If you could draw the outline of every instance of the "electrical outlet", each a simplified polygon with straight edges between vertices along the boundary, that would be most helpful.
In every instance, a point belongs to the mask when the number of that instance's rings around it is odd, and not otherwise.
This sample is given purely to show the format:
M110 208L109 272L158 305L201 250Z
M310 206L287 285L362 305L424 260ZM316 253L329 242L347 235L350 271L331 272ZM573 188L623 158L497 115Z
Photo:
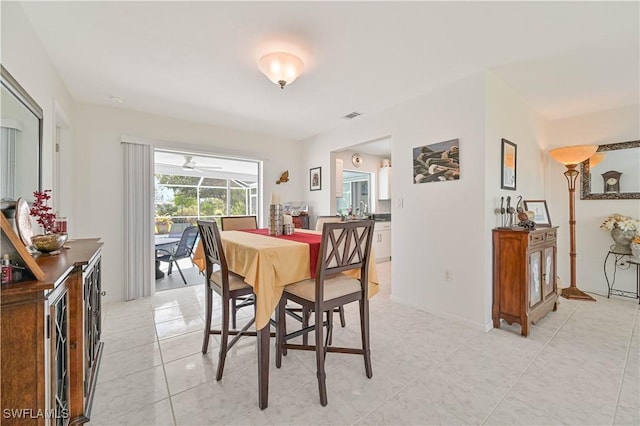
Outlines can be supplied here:
M444 271L444 279L446 282L450 282L452 279L452 274L450 270L446 269Z

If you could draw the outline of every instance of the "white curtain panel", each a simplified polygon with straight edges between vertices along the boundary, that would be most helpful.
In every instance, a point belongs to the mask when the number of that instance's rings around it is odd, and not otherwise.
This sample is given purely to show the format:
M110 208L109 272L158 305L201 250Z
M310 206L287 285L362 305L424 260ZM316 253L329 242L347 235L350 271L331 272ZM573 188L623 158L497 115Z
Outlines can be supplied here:
M124 219L123 279L125 286L125 300L132 300L153 295L155 288L155 263L153 219L154 211L154 170L153 149L152 145L123 142L124 198L123 202L124 210L123 214Z

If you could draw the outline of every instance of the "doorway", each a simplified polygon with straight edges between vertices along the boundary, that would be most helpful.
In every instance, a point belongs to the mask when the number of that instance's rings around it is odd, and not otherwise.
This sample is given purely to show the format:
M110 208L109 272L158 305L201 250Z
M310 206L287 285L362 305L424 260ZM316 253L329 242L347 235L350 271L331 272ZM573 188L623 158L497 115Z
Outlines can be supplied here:
M254 215L260 224L260 190L261 162L256 160L224 157L211 154L161 149L154 149L154 217L155 221L154 234L157 257L176 251L185 230L197 225L197 220L214 220L220 225L220 218L224 216L239 216ZM192 255L178 260L174 263L156 261L156 291L180 287L200 284L204 281L199 269L191 262ZM179 266L182 275L176 270Z

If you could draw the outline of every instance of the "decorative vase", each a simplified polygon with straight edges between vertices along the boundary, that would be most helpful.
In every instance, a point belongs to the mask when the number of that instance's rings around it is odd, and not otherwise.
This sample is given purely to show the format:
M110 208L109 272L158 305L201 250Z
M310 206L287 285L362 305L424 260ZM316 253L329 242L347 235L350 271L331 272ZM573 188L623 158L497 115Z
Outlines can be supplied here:
M166 223L162 223L156 222L156 227L158 235L159 234L165 234L169 233L171 226L171 224Z
M631 243L630 246L630 248L632 256L633 257L637 259L640 259L640 243Z
M39 251L43 253L50 253L61 249L69 236L65 233L58 233L54 234L36 235L32 236L32 243L34 248Z
M621 254L631 254L631 250L630 245L635 235L635 231L631 230L624 231L620 228L614 227L611 231L611 236L615 243L615 245L611 249L613 252Z

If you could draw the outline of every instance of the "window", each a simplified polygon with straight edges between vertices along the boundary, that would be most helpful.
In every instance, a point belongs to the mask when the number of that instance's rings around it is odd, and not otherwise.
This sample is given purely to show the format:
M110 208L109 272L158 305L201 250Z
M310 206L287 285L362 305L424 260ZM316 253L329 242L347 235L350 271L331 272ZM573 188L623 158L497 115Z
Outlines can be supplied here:
M337 213L344 216L352 214L354 215L365 214L371 212L372 203L371 190L371 174L366 172L343 171L343 198L337 198Z
M221 157L188 155L181 153L157 150L155 154L155 203L156 233L179 233L189 225L194 225L198 219L214 220L219 221L220 216L239 215L259 215L259 161L231 159ZM162 223L170 226L158 226Z

